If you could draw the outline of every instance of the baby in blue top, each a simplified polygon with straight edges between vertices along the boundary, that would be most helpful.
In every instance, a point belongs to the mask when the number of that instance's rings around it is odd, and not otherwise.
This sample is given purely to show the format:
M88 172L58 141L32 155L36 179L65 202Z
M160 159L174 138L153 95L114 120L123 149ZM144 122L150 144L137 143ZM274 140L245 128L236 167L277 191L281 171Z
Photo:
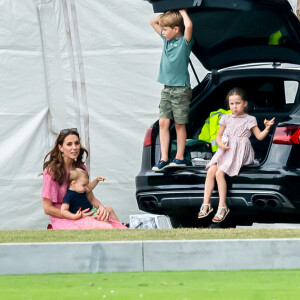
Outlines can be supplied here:
M93 206L87 197L87 193L91 191L95 188L99 181L104 181L106 178L99 176L93 180L94 181L89 182L89 176L83 169L77 168L70 171L69 178L69 187L66 194L63 199L63 203L61 207L61 212L64 218L75 220L85 216L81 213L85 213L89 212L88 216L96 216L97 209L93 207Z
M185 166L184 161L184 153L186 138L186 130L185 125L188 120L189 103L192 95L192 91L190 85L190 78L188 70L189 58L193 44L192 33L192 22L184 9L177 11L169 11L161 15L155 17L151 20L151 24L154 29L162 38L164 43L159 72L158 81L164 85L161 95L159 118L160 141L161 149L161 160L151 169L155 171L160 171L166 167L179 166ZM170 136L169 127L171 119L174 119L177 138L177 151L175 159L170 164L168 154L169 150Z

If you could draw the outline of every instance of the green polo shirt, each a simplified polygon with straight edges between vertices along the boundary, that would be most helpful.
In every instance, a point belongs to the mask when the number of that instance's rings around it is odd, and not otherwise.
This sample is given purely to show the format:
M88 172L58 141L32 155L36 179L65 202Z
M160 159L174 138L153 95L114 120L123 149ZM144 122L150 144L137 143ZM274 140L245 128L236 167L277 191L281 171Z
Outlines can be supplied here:
M162 34L161 35L164 43L163 48L160 65L159 75L157 81L165 85L172 86L190 86L190 78L188 70L189 58L191 51L192 46L194 42L193 39L188 43L183 35L177 39L173 39L169 41L164 38Z

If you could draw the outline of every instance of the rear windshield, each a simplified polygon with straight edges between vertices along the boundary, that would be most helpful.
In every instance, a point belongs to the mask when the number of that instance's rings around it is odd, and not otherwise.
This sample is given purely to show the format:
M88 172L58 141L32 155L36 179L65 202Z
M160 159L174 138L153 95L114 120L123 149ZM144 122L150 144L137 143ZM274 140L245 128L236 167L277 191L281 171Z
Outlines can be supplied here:
M226 61L241 60L233 64L248 63L262 61L266 61L266 57L271 59L267 61L274 61L298 63L300 59L298 48L299 41L297 35L293 30L289 21L285 18L284 14L280 15L277 11L267 10L246 11L230 10L213 10L208 9L199 11L193 11L189 14L193 22L193 34L195 41L193 51L200 61L204 64L207 69L226 67ZM226 58L226 51L234 49L233 48L239 49L234 55L236 58L230 57ZM249 61L243 61L246 56ZM228 52L229 56L233 54Z
M248 45L254 44L269 45L287 45L291 43L295 43L294 38L294 34L288 31L288 25L284 19L271 11L242 11L228 10L226 11L223 10L219 11L204 11L193 13L190 15L193 23L194 36L200 46L203 46L211 48L218 44L218 47L223 44L223 48L230 47L231 43L242 44L247 40ZM218 51L222 51L222 48L218 48Z

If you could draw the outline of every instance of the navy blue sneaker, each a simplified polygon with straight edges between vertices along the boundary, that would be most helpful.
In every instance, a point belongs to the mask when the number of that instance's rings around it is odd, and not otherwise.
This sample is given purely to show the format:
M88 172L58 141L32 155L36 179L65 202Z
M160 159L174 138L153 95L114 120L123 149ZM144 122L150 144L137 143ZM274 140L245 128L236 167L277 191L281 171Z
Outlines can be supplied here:
M154 171L160 171L167 167L169 164L169 163L170 162L161 160L151 169Z
M176 159L175 159L167 166L171 167L186 166L186 163L185 165L184 160Z

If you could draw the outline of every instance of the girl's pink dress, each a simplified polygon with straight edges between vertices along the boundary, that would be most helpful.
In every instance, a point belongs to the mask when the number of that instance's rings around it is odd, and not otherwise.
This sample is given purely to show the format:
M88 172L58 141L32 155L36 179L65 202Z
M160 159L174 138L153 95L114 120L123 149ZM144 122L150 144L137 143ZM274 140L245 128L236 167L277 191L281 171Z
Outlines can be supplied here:
M251 129L258 124L257 123L256 118L247 114L244 114L240 116L236 116L232 114L228 114L221 117L219 124L226 127L223 134L223 135L228 137L228 145L230 149L224 152L220 147L216 152L206 167L206 171L211 165L217 164L218 169L220 169L230 176L234 176L238 174L242 166L254 163L254 151L252 147L251 143L249 139L252 133Z
M74 229L113 229L111 228L127 229L127 227L120 223L110 219L108 223L107 222L99 221L92 217L87 217L76 220L62 219L51 216L49 216L53 229L73 230ZM43 173L43 178L42 199L46 198L52 200L53 206L60 209L61 206L68 187L67 180L61 186L56 182L52 178L50 174L49 175L46 168ZM86 167L83 164L83 168L87 171Z

